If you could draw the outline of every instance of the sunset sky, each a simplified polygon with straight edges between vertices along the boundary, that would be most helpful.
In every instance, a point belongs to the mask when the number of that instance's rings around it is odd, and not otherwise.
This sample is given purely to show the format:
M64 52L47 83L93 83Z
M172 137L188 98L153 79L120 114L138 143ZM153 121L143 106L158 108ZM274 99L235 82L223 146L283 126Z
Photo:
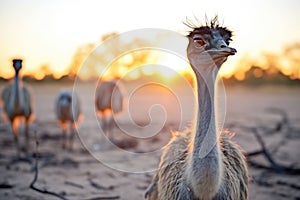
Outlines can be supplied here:
M141 28L161 28L183 33L189 29L182 23L187 17L191 19L195 16L201 20L205 19L205 14L211 19L216 13L224 24L234 31L235 37L232 45L238 50L238 54L232 59L232 64L228 68L234 68L234 61L245 55L258 55L262 52L277 52L287 45L300 41L300 1L296 0L236 1L231 0L225 1L218 0L204 1L200 0L170 1L155 0L149 1L119 1L113 0L107 1L84 0L0 0L0 76L8 77L12 76L11 59L15 57L25 58L24 65L24 72L37 70L41 65L47 64L58 73L62 72L70 65L72 57L79 46L86 43L99 41L102 35L113 31L121 33Z

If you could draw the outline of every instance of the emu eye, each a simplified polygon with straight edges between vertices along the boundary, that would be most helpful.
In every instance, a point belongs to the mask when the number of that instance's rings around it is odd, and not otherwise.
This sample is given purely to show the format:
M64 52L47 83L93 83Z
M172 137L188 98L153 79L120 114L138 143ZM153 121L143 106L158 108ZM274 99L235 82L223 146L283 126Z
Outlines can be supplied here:
M205 45L205 41L201 38L194 38L194 42L199 46L201 46Z

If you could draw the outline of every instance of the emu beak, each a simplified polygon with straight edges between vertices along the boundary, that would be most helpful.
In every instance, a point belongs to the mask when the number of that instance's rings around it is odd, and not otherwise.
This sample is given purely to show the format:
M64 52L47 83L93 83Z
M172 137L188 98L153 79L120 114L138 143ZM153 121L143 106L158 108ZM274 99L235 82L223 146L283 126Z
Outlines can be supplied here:
M228 55L233 55L238 52L237 51L235 48L229 47L224 47L226 48L222 48L222 50L224 53L228 53Z
M234 54L237 53L237 50L234 48L226 46L224 48L224 46L221 48L208 50L206 51L211 57L217 65L218 67L219 68L220 68L222 64L226 61L228 56L232 55L236 55Z
M222 47L224 48L216 49L208 50L206 51L212 55L216 55L218 57L226 57L230 55L235 55L236 52L237 54L237 50L235 48L229 47Z

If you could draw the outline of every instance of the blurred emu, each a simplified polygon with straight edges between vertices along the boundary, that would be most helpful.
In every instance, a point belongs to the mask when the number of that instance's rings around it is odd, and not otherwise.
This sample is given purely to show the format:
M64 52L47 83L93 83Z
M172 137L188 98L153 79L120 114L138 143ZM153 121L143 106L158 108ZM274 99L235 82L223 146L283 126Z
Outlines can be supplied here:
M123 108L123 97L119 84L116 80L111 80L113 81L101 81L98 86L95 95L95 104L97 111L97 113L101 121L101 126L105 134L108 134L109 139L114 139L111 130L113 127L114 123L113 114L116 114L121 112Z
M22 59L13 59L13 67L15 71L14 82L10 84L5 87L2 93L2 98L4 105L4 110L5 116L10 122L12 129L17 150L17 154L19 157L20 153L19 142L18 128L19 122L18 124L20 118L25 118L25 126L26 146L26 150L29 146L29 130L28 130L30 122L33 120L32 107L30 92L26 86L22 84L22 81L19 76L19 72L22 67Z
M65 91L60 92L57 97L55 104L55 110L57 119L59 124L62 129L63 133L63 148L67 148L67 141L69 140L69 148L72 149L75 132L76 125L79 121L80 116L81 114L80 103L78 98L76 94L69 90L65 90ZM68 126L69 124L70 131L69 135L69 139L67 134Z

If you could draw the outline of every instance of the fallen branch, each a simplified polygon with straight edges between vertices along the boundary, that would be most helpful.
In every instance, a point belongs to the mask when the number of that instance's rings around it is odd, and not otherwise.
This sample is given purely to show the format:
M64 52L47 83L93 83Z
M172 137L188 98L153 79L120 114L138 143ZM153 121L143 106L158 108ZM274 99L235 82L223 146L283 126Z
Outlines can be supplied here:
M264 152L262 150L258 150L256 151L245 153L246 158L247 157L256 156L261 154Z
M8 169L12 168L10 167L21 162L26 163L32 165L32 161L33 162L31 158L27 157L21 157L17 156L19 157L13 158L7 165L6 163L6 168Z
M254 135L261 147L261 149L253 152L246 153L246 156L248 159L248 163L252 166L257 168L261 168L274 171L278 173L282 173L289 174L293 175L300 174L300 169L298 168L294 168L286 166L283 165L276 162L269 151L266 147L265 143L262 138L260 134L258 133L258 129L256 128L250 127L252 128L246 127L241 127L248 130L250 130L250 132L254 134ZM263 164L256 162L250 159L249 158L255 156L260 155L262 154L270 164L270 166L267 166Z
M257 128L252 128L252 132L255 136L258 142L261 146L262 149L261 152L269 162L271 164L275 171L282 171L284 167L276 163L275 161L270 154L262 138L259 133L258 134Z
M0 189L10 189L14 187L15 186L8 183L4 182L2 183L0 183Z
M91 186L92 186L97 189L102 190L113 190L114 188L114 186L110 185L112 186L106 186L108 187L100 185L92 180L92 179L89 178L88 181L90 182Z
M277 123L275 127L268 132L267 132L268 134L271 133L277 132L282 130L284 126L287 126L289 129L290 127L289 119L287 113L283 110L278 108L270 107L272 108L267 108L266 111L270 113L274 113L279 115L281 116L281 120Z
M35 173L34 176L34 178L30 184L30 188L38 192L45 194L51 195L63 200L69 200L65 197L55 192L49 191L45 189L41 189L33 185L36 183L36 182L38 178L38 148L39 142L38 142L36 133L36 131L34 135L35 137L36 146L34 156L35 156L35 160L33 168ZM95 197L87 199L84 200L111 200L118 199L121 197L119 196L102 196L100 197ZM105 187L101 186L96 183L92 181L94 187L98 187L99 188L108 190L113 189L113 186ZM78 184L67 181L65 181L65 184L68 184L76 187L83 188L83 186ZM90 181L91 183L91 180Z
M300 190L300 185L298 185L294 183L288 183L280 180L275 183L277 184L287 186L295 189Z
M277 114L281 117L281 120L277 122L275 126L272 128L268 129L264 128L264 133L265 135L269 135L280 132L283 133L282 138L282 140L280 141L272 147L270 147L270 152L273 154L277 153L280 147L284 145L287 137L292 128L290 125L288 114L283 110L278 108L271 107L266 109L266 111L270 113ZM261 126L262 128L265 126Z
M54 192L46 190L47 189L41 189L34 186L34 185L38 178L38 148L39 142L38 142L36 133L36 131L34 135L35 137L36 146L35 153L35 163L33 169L34 167L34 173L35 171L34 178L31 183L30 186L30 188L38 192L45 194L51 195L59 198L63 200L68 200L68 199L64 197L64 196Z
M82 189L84 189L84 186L83 186L79 184L68 181L63 182L67 185L68 185Z

